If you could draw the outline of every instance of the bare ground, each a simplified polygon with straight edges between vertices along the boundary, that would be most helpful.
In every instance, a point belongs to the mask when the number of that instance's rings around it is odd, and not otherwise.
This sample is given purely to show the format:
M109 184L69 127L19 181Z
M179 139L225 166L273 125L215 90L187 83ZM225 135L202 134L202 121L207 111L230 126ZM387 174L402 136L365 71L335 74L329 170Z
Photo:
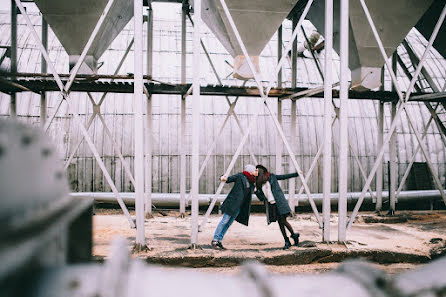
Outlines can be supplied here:
M322 234L312 214L300 214L289 220L295 231L301 234L301 244L288 250L282 250L283 240L277 224L266 225L265 214L252 214L248 228L235 222L230 228L223 242L229 250L221 251L210 249L210 242L216 226L222 217L218 215L211 215L209 222L198 236L199 249L190 249L190 217L180 218L177 211L154 212L154 218L145 220L145 231L147 243L151 250L133 253L133 257L144 259L149 263L173 266L191 267L198 270L225 273L236 273L240 264L246 260L256 260L264 263L271 272L280 274L301 273L319 273L333 270L345 259L358 258L368 260L389 273L397 273L411 269L445 254L446 232L446 211L401 211L392 217L380 216L373 213L362 213L347 234L347 242L343 244L334 243L328 244L322 242ZM130 228L126 218L122 215L120 210L97 210L94 219L94 241L93 254L97 259L107 258L112 240L117 236L126 238L130 249L134 246L136 230ZM331 240L337 240L337 219L334 215L331 220Z

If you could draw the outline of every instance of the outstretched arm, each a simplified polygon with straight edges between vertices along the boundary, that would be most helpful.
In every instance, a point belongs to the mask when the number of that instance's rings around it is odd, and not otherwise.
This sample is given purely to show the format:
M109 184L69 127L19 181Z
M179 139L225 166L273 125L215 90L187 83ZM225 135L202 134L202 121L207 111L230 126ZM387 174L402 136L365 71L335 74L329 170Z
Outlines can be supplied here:
M281 180L288 179L295 177L298 177L299 176L297 172L294 173L281 175L276 175L277 180Z
M231 183L235 181L236 179L236 175L234 175L227 177L223 175L222 177L221 175L221 181L228 183Z

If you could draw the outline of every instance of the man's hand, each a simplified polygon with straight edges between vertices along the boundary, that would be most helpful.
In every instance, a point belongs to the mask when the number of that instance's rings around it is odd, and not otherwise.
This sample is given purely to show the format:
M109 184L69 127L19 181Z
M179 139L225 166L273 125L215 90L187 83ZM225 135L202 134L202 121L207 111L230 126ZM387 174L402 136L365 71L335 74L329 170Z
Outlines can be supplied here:
M221 180L222 182L226 182L227 180L227 176L223 175L222 177L221 175Z

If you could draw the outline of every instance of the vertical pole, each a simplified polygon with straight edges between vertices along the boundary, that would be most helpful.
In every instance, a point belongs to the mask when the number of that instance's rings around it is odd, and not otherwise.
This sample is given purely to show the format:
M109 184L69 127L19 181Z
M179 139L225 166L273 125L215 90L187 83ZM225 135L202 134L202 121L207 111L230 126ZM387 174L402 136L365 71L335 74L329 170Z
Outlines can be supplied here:
M15 80L15 75L17 72L17 9L16 5L15 0L11 0L11 54L10 58L11 62L11 71L12 75L11 78ZM10 98L10 116L14 117L17 115L16 102L16 93L11 93Z
M332 112L332 56L333 34L333 0L326 0L325 3L325 60L324 101L324 141L323 172L323 207L322 205L323 213L323 241L328 242L330 241L330 215L331 205L330 201L331 187L331 161L332 139L331 141L332 134L331 130Z
M397 165L396 161L397 157L396 152L396 130L392 134L389 145L389 164L390 168L389 172L390 172L389 180L390 184L389 189L389 197L390 203L389 210L389 214L392 215L395 213L396 199L396 181ZM396 50L392 57L392 71L397 75L397 53ZM396 113L397 103L392 101L391 106L391 121L393 122L395 118ZM392 83L392 91L395 92L396 90Z
M143 141L144 137L143 124L143 64L140 62L143 61L143 45L142 38L143 14L142 16L143 7L142 0L134 0L134 73L134 106L135 128L135 159L134 163L135 173L135 196L136 228L136 244L135 249L142 250L145 246L144 217L144 145Z
M377 168L376 175L376 200L375 211L379 213L382 208L382 201L383 179L383 175L382 160ZM380 100L379 104L378 125L378 138L377 151L381 148L383 144L384 126L384 102ZM384 66L381 71L381 90L384 90Z
M180 216L185 217L186 182L186 176L187 172L186 167L186 158L185 137L186 129L185 131L186 123L186 99L181 96L181 114L179 150L180 150ZM181 38L181 84L186 84L186 28L187 2L183 2L182 15Z
M191 216L191 247L195 249L198 245L198 203L199 181L199 137L200 129L199 125L200 119L200 40L201 18L201 0L194 0L194 22L193 45L193 94L192 101L193 99L192 108L192 148L191 181L192 179L191 188L192 197Z
M340 13L340 97L339 120L340 137L339 138L339 181L338 220L338 242L346 242L346 237L347 204L348 161L348 91L349 87L348 76L348 58L349 54L348 49L349 21L349 0L341 0Z
M296 146L296 131L297 117L296 113L297 111L297 107L296 100L292 99L291 102L291 145L293 148L293 152L295 152ZM295 215L295 209L296 205L295 196L295 179L290 179L289 182L289 201L288 201L291 211L291 216L294 217ZM289 170L290 172L294 171L294 168L292 162L289 162Z
M153 134L152 125L152 95L150 94L147 98L146 122L145 153L145 211L145 218L152 218L152 150L152 132ZM153 57L153 12L151 4L151 0L149 0L149 5L147 11L147 75L152 77Z
M281 24L277 32L278 45L277 50L278 63L280 63L280 61L282 57L282 26ZM278 73L277 82L277 86L278 88L282 88L282 69L280 69L280 70Z
M275 139L276 145L276 168L275 170L277 174L280 174L282 170L282 141L281 143L280 135L276 134L276 141ZM277 33L278 35L278 52L277 56L278 58L278 62L280 61L282 54L282 26L280 26ZM279 97L277 100L277 118L280 124L282 124L282 103ZM282 83L282 70L280 70L277 77L277 81L278 87L281 87Z
M276 158L275 164L276 162L276 168L275 170L277 174L281 174L282 172L282 143L280 135L277 132L275 141L276 143ZM279 97L277 100L277 119L280 125L282 125L282 103Z
M42 127L46 124L45 123L47 115L47 107L46 96L46 92L42 91L41 93L40 108L40 117L41 125ZM45 49L47 50L48 46L48 25L46 21L43 17L43 14L42 17L42 43ZM41 73L46 73L47 71L47 64L45 59L43 55L41 55Z
M297 73L297 34L295 39L293 39L292 50L292 76L291 87L294 88L296 87ZM291 209L291 214L294 218L295 214L295 202L294 198L295 190L295 180L290 178L289 189L289 205ZM296 100L292 100L291 106L292 136L292 146L295 147L295 137L296 135L295 131L296 127ZM296 30L298 19L295 14L292 19L292 23L293 31ZM290 169L293 169L292 162L290 162ZM294 118L294 123L293 121Z
M292 74L291 87L294 88L296 87L297 73L297 34L296 37L293 41L292 50ZM296 30L298 19L296 15L294 15L292 20L293 32Z

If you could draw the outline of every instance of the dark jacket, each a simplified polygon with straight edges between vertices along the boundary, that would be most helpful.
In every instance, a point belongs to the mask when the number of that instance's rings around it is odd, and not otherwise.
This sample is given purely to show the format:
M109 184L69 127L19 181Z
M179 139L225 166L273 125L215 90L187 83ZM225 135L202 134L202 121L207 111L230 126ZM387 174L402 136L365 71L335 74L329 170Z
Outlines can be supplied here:
M291 179L289 178L297 177L299 173L295 173L280 175L276 175L271 173L268 180L271 185L271 190L277 206L277 210L279 217L290 213L291 211L287 201L281 188L277 180ZM261 189L257 189L255 193L258 198L262 201L267 202L265 195ZM267 203L264 204L267 205Z
M233 217L237 212L240 208L240 212L237 217L236 221L244 225L248 226L252 196L254 188L254 184L250 183L247 178L243 173L239 173L228 177L226 183L234 183L234 185L224 201L221 207L221 211Z

